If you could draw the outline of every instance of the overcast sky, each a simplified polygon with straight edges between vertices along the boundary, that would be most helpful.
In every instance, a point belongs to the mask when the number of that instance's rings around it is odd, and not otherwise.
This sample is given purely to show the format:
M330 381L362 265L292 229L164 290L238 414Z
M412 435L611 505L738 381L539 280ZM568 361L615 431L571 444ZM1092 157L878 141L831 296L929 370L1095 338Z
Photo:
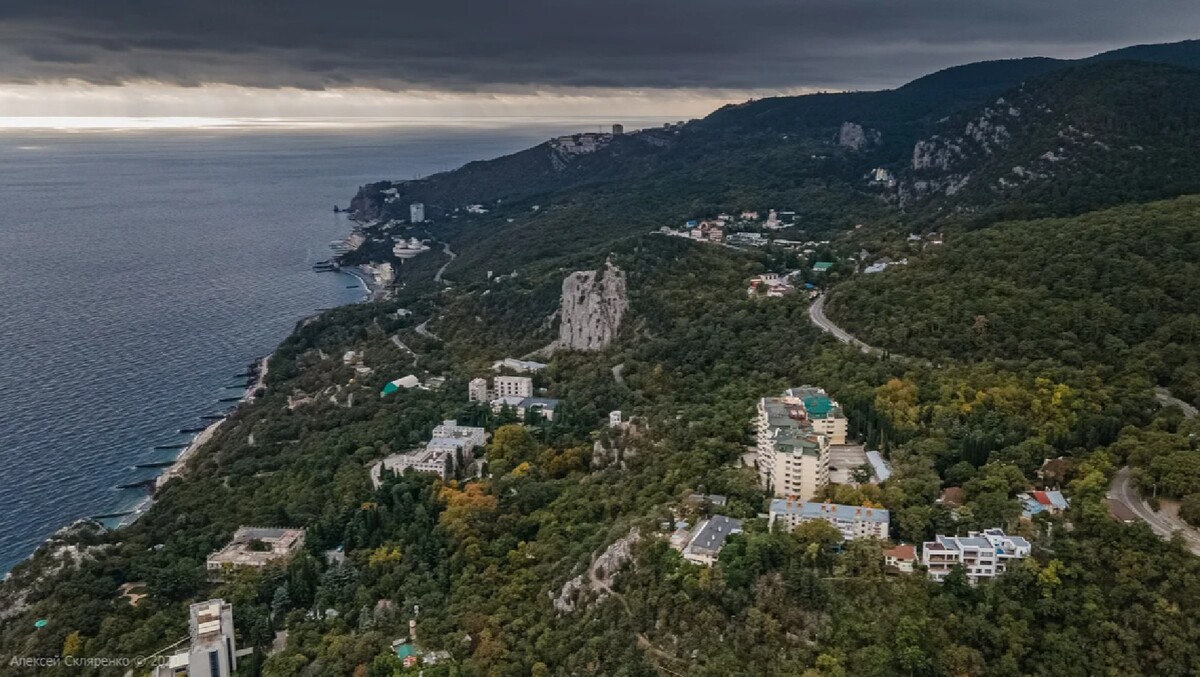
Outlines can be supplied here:
M313 104L315 91L375 90L382 101L440 97L446 101L491 100L500 108L516 100L537 107L535 99L609 97L659 100L680 107L774 92L891 87L939 68L978 60L1032 55L1078 57L1125 45L1200 37L1200 2L1187 0L589 0L61 0L0 0L0 115L81 114L119 109L131 101L149 113L196 105L197 93L179 90L209 84L203 99L241 87L276 89L273 107L285 96ZM180 101L173 103L144 94L149 82ZM253 108L257 103L238 95L217 106ZM116 105L109 87L133 82L143 88L119 90Z

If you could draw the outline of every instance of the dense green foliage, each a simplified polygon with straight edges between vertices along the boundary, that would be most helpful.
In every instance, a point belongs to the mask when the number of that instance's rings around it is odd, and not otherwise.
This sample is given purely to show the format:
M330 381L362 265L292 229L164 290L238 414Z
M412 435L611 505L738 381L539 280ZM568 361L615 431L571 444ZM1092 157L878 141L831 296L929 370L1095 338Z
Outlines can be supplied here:
M958 237L908 266L857 279L835 291L828 304L831 315L865 341L911 355L940 360L950 357L1030 363L1048 358L1072 366L1096 365L1104 377L1115 374L1139 375L1172 389L1181 398L1200 403L1200 227L1200 199L1189 197L1166 202L1120 208L1069 219L1006 223Z

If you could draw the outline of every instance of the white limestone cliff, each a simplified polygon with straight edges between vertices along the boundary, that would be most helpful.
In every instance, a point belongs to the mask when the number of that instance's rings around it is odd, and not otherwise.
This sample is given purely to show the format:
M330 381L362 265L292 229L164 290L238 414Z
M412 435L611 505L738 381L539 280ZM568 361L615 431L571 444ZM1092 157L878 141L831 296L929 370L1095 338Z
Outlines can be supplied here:
M563 283L560 310L559 337L554 348L586 351L602 349L610 343L616 335L628 306L625 275L623 271L608 261L602 270L576 271L567 276Z

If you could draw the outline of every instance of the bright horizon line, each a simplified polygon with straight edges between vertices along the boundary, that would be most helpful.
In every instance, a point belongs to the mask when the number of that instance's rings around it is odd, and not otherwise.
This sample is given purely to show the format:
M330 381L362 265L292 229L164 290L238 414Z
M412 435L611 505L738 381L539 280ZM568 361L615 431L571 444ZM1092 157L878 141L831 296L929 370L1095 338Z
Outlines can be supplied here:
M704 116L721 106L760 97L801 94L811 90L774 91L569 89L517 92L486 92L390 91L354 88L313 91L290 88L260 89L228 85L177 86L158 83L137 83L109 86L66 82L31 84L0 84L0 130L31 129L87 130L92 129L210 129L342 126L420 121L443 124L473 120L593 118L622 122L637 120L684 120Z
M619 118L605 115L464 115L452 117L432 115L387 117L357 116L255 117L171 116L0 116L0 131L35 130L69 131L176 130L188 129L205 130L226 130L365 129L410 126L461 127L491 126L478 123L581 121L600 124L628 123ZM680 116L658 115L631 118L636 123L678 120Z

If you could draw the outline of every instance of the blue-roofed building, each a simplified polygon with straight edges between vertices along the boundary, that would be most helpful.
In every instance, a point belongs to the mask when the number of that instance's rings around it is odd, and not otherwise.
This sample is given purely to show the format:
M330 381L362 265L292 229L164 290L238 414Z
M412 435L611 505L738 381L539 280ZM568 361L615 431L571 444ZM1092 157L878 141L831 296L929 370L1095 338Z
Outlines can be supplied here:
M887 539L890 520L889 510L867 506L856 506L828 503L795 501L790 499L772 499L768 516L768 524L773 529L777 523L789 532L804 522L819 520L826 521L839 530L846 541L858 538L872 538Z
M1022 517L1029 518L1039 513L1058 514L1065 511L1069 506L1069 502L1058 490L1036 491L1019 494L1018 498L1022 504Z
M889 479L892 473L890 465L882 456L880 452L875 450L869 450L865 452L868 463L871 467L877 483L881 483Z
M966 537L936 535L935 540L922 544L922 563L927 569L928 577L940 583L956 566L963 566L969 583L974 584L983 579L994 577L1003 573L1011 561L1028 557L1031 552L1031 543L1022 537L1006 535L1002 529L988 529L981 532L970 532Z

